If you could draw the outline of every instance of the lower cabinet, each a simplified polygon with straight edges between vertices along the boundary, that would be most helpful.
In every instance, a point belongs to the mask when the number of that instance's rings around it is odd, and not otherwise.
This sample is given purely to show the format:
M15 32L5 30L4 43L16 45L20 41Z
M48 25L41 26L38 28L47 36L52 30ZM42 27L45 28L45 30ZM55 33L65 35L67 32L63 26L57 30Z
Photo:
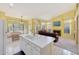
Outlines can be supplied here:
M46 55L51 54L51 45L47 45L46 47L42 48L36 45L32 42L28 40L21 37L21 50L27 55Z

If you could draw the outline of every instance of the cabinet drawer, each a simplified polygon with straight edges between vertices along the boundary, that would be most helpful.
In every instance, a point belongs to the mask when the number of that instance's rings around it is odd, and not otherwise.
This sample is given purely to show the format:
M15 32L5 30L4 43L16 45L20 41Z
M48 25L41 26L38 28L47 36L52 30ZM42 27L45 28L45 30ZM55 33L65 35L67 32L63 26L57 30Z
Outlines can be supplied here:
M40 52L34 49L32 49L31 52L32 55L40 55Z
M28 45L32 45L30 41L26 40L25 43Z
M30 50L27 50L26 53L27 55L31 55L32 54Z

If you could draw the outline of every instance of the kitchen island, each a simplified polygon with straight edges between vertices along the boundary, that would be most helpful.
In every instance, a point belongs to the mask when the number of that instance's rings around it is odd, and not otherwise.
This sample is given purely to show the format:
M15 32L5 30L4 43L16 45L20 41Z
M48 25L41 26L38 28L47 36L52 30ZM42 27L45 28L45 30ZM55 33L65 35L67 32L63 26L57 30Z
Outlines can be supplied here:
M22 34L21 36L20 34L21 44L21 50L27 55L51 55L52 53L52 44L55 39L51 37L39 35L38 34L32 35Z

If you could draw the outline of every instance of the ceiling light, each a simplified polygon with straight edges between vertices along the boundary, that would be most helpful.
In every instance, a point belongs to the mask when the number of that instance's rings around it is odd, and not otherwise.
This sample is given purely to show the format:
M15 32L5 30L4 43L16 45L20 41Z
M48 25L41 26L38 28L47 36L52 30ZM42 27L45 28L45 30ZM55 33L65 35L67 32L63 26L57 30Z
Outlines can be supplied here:
M15 5L12 3L9 4L11 8L12 7Z

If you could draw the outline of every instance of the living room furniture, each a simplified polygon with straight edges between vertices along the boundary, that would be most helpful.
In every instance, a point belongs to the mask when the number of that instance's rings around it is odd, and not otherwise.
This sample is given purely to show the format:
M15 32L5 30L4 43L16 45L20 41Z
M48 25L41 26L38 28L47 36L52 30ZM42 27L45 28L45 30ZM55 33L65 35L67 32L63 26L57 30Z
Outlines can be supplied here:
M22 33L18 32L11 32L7 34L8 38L11 38L13 42L14 41L19 40L19 35Z
M57 33L59 37L60 35L61 37L61 30L53 30L53 33Z

